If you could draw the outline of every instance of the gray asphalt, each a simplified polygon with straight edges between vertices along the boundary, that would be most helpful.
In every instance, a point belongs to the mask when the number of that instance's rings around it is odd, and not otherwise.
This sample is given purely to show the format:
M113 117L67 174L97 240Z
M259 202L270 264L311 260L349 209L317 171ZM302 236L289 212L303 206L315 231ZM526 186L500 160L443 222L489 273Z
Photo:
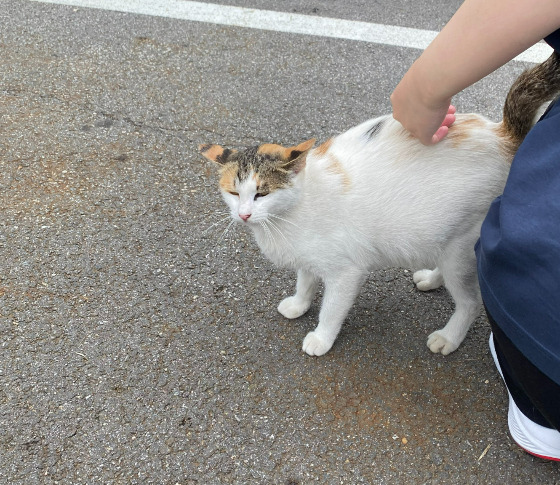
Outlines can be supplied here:
M331 352L319 359L301 353L301 340L316 323L320 301L304 317L292 322L278 315L275 305L293 290L294 274L276 269L261 256L250 235L237 228L222 236L226 225L215 172L196 152L198 143L218 143L235 147L263 142L298 143L312 136L322 140L370 117L389 112L389 94L419 52L408 49L20 1L0 0L0 349L0 484L401 484L560 484L559 465L533 458L516 447L507 433L507 398L487 349L489 326L482 314L458 351L447 357L431 354L425 343L428 334L445 323L453 305L444 289L424 294L415 291L408 269L397 268L371 274ZM350 2L288 1L276 4L256 0L225 3L439 30L460 2ZM457 107L499 119L506 89L526 65L512 63L458 96Z

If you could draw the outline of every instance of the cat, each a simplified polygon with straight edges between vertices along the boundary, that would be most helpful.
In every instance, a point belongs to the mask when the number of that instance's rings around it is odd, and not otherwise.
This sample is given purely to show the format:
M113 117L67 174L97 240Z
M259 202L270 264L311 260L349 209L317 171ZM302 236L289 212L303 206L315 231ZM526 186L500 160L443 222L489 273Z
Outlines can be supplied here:
M211 144L199 145L200 154L219 165L221 192L234 220L251 229L262 252L275 264L297 271L296 292L279 303L278 310L285 318L294 319L308 312L320 281L325 286L317 327L304 337L302 350L311 356L321 356L330 350L353 303L370 271L395 267L424 268L413 273L413 280L419 290L426 291L445 285L455 304L455 310L445 327L430 334L426 343L432 352L447 355L458 348L482 308L474 249L484 217L493 199L502 193L513 155L545 104L551 101L560 89L560 59L554 53L547 61L523 73L513 85L506 98L503 121L495 123L477 114L458 114L446 137L437 145L425 146L412 136L390 114L369 120L313 148L315 138L291 147L268 143L238 151Z

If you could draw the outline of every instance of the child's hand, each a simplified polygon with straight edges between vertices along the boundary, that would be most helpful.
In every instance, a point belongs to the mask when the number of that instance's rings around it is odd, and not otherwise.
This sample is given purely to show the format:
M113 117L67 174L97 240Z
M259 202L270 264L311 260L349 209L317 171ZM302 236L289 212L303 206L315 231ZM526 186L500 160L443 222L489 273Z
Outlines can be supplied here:
M404 128L426 145L431 145L439 142L447 135L449 127L454 123L456 108L450 104L451 100L446 99L435 102L426 100L425 92L421 89L413 72L409 72L404 77L391 95L391 100L393 107L393 117L402 124Z
M452 105L450 105L447 113L442 124L438 129L431 139L431 144L435 144L442 140L447 134L450 126L455 122L455 118L456 108Z

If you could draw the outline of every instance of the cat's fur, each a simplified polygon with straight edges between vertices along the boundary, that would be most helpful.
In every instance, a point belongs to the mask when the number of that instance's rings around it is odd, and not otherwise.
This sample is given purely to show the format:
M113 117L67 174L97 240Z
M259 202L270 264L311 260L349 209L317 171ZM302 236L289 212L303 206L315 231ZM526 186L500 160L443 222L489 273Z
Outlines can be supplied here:
M308 310L320 281L324 282L324 294L317 327L303 340L303 350L310 355L323 355L331 348L362 284L371 270L393 267L430 268L415 272L413 278L418 288L424 291L445 285L455 302L455 311L446 325L429 336L428 345L431 350L446 355L458 348L481 309L474 250L482 221L492 200L502 193L513 154L531 126L542 104L554 97L560 86L560 64L555 53L548 61L525 73L516 81L507 98L502 122L494 123L476 114L458 115L446 138L435 146L423 146L389 115L370 120L312 149L314 139L290 148L269 144L238 151L225 149L217 145L200 145L203 156L221 165L220 189L234 219L251 228L261 250L273 263L297 270L296 293L279 303L278 311L287 318L297 318Z

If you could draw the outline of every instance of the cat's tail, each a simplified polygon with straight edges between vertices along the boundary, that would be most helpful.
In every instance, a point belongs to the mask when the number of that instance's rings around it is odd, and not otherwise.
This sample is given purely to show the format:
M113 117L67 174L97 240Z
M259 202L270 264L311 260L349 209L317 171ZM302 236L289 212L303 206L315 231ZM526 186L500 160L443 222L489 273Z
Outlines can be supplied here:
M560 93L560 54L554 52L545 62L523 72L514 83L510 89L504 105L502 128L516 147L521 143L536 121L536 117L541 113L543 105L556 99Z

